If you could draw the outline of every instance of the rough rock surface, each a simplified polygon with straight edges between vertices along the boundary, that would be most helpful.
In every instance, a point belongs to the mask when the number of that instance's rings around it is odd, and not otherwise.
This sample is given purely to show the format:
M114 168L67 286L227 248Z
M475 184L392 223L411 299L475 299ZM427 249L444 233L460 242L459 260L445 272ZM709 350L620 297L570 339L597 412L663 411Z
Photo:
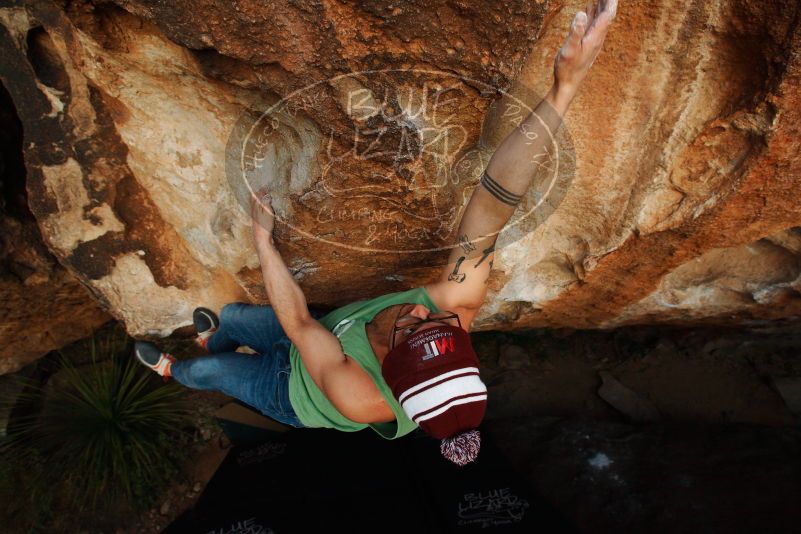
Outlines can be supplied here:
M0 375L15 371L50 351L91 334L96 327L111 319L93 300L84 287L55 260L45 247L35 220L26 207L24 188L24 167L20 150L21 132L7 93L0 85Z
M112 318L93 301L85 288L50 255L42 242L35 224L24 224L15 219L0 215L0 229L3 233L0 275L0 374L13 372L51 351L90 335L98 327Z
M134 335L163 335L189 323L192 308L201 303L214 307L236 299L265 300L243 205L248 185L270 184L281 221L279 247L312 304L334 305L419 285L435 278L459 214L492 149L548 88L553 58L572 17L585 3L517 0L490 5L441 0L423 3L318 1L251 3L128 0L60 3L47 0L17 0L0 9L0 78L11 94L23 124L30 204L51 250ZM801 36L797 1L718 0L677 3L662 0L621 6L604 48L559 132L546 187L532 189L511 227L501 235L488 300L475 326L512 329L533 326L607 327L635 323L757 322L801 317L801 214L797 201L801 185Z

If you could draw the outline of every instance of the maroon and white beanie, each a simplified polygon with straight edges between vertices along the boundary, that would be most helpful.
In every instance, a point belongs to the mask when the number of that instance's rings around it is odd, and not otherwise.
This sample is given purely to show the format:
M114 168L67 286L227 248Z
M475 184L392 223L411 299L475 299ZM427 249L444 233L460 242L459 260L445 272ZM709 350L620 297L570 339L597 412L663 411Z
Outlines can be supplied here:
M485 414L487 402L487 388L480 378L478 359L472 347L469 334L457 326L441 325L412 334L387 354L382 366L382 375L407 416L429 435L441 441L440 449L444 456L461 467L477 458L480 447L480 435L477 429Z

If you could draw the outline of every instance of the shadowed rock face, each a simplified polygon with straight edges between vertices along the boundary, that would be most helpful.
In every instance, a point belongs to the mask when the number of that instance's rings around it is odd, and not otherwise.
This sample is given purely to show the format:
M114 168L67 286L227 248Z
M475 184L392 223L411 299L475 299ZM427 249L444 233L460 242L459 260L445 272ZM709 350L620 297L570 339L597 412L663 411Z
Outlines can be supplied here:
M15 371L50 351L91 334L93 330L110 318L94 301L83 286L57 262L45 246L35 220L26 206L25 183L25 171L21 151L22 132L8 94L0 84L0 374Z
M279 218L279 248L311 304L333 306L423 284L437 277L463 208L495 146L548 89L554 56L580 3L512 1L488 7L465 2L280 2L241 4L211 1L58 3L31 0L0 9L0 74L23 121L30 207L51 250L134 335L165 335L188 323L195 305L219 306L233 300L265 301L245 206L249 185L270 184ZM605 327L636 323L758 322L801 315L798 193L800 186L801 43L798 2L755 3L742 0L622 6L603 50L558 134L542 183L534 187L499 241L488 300L474 326L507 329L540 326Z

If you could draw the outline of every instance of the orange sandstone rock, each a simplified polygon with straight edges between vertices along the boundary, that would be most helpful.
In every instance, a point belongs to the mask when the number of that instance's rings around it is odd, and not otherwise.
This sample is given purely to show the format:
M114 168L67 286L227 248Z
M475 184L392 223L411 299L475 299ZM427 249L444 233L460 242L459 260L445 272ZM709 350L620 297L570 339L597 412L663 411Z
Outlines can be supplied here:
M50 249L134 335L165 335L189 323L195 305L218 307L231 300L265 301L245 208L250 186L270 184L278 217L278 245L311 304L334 306L422 284L437 277L463 208L494 147L549 88L554 55L580 3L514 1L488 5L463 2L295 2L245 3L121 0L114 4L71 3L66 10L46 0L29 0L0 12L0 77L11 94L24 127L30 205ZM605 46L560 129L542 175L499 240L488 299L476 327L510 329L536 326L605 327L635 323L735 322L797 318L799 311L798 193L801 188L798 2L729 1L682 5L663 1L621 7Z

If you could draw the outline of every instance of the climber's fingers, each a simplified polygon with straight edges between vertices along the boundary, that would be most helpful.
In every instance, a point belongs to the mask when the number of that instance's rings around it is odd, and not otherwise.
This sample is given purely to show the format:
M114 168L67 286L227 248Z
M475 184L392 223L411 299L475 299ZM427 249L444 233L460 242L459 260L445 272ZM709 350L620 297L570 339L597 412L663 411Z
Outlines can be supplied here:
M262 212L265 211L272 214L272 205L271 207L272 198L267 187L263 187L255 191L251 190L251 196L250 200L252 213Z
M599 49L601 46L611 23L614 19L616 15L618 0L600 0L597 8L593 8L593 16L587 28L582 40L582 48L590 48Z
M587 14L580 10L574 17L565 43L560 50L560 55L566 59L572 59L580 56L581 53L582 39L585 33L587 24Z
M580 11L573 18L565 43L560 49L555 60L554 67L555 82L559 87L563 87L567 90L577 90L599 53L610 25L616 14L618 0L593 0L587 5L588 13ZM590 14L592 19L590 24Z
M587 15L588 19L587 23L589 28L592 24L594 20L596 12L595 0L590 0L586 5L585 11ZM603 0L600 1L603 3Z

